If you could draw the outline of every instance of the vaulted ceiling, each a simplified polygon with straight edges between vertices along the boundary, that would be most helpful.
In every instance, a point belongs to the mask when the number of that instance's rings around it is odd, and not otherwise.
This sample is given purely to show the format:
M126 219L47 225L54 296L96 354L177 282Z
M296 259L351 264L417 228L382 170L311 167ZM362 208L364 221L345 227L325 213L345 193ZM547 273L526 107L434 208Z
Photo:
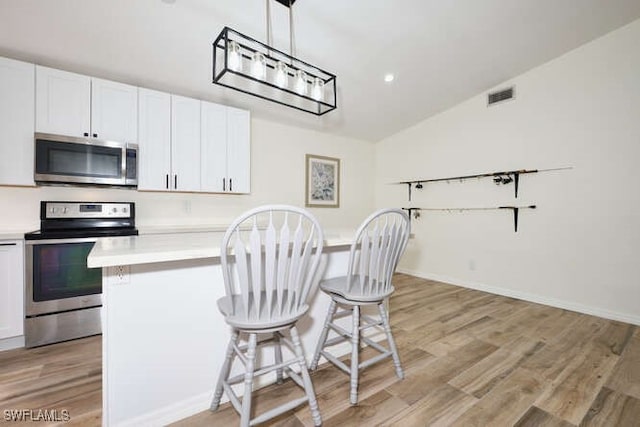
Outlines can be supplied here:
M338 75L338 109L320 118L222 88L211 84L211 43L225 25L265 41L265 0L125 0L1 0L0 5L0 55L250 109L254 116L322 131L373 141L386 137L640 17L640 0L622 0L298 0L293 7L297 57ZM274 45L288 52L288 19L285 6L272 2ZM387 73L394 73L396 78L388 85L382 78Z

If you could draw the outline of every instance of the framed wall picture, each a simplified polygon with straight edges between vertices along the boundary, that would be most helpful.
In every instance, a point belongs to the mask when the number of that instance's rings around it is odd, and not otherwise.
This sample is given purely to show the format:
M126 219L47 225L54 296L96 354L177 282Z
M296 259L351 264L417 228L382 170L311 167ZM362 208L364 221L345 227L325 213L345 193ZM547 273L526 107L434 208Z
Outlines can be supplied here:
M330 207L335 208L339 207L340 187L340 159L322 156L306 154L306 207Z

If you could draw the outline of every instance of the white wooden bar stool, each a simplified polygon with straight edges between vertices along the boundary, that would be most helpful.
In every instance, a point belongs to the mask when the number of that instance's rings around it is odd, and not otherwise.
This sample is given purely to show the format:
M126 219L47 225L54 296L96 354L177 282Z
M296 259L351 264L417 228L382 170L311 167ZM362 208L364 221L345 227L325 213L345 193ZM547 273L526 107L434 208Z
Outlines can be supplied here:
M241 416L240 424L244 427L261 423L292 409L303 403L308 402L315 425L321 425L321 419L295 322L305 315L309 307L307 302L320 261L323 247L323 233L317 220L306 210L290 206L272 205L254 209L243 214L229 227L222 240L221 259L226 296L218 300L218 306L233 331L211 405L211 411L217 411L223 392L227 394L231 403ZM305 396L288 402L251 419L251 397L254 378L275 371L277 382L281 383L285 373L305 391ZM274 363L268 366L255 367L257 346L268 342L274 343ZM236 357L245 365L245 373L230 377L232 363ZM292 360L283 361L281 343L285 343L295 356ZM232 389L231 385L244 382L244 393L241 401ZM239 345L240 334L247 336L247 345ZM258 334L268 334L271 338L258 341ZM299 367L299 374L293 370L292 366ZM290 339L285 336L287 331Z
M410 232L410 223L408 215L402 209L383 209L374 213L366 219L357 231L355 240L351 247L347 275L320 282L320 288L332 298L327 317L311 365L312 370L317 368L320 356L324 356L329 361L351 376L350 401L352 405L357 404L358 374L360 370L391 356L394 363L397 376L402 379L404 376L390 327L388 314L385 308L385 302L393 292L392 277L398 262L406 247ZM352 347L350 367L324 349L347 340L351 341ZM388 349L368 338L361 335L364 330L371 327L378 327L384 330L388 343ZM359 364L359 346L362 341L381 353L381 354ZM376 320L360 313L360 306L377 304L380 319ZM334 323L333 320L352 314L352 328L351 332ZM330 329L337 333L337 337L327 340ZM343 311L336 313L338 306L346 307Z

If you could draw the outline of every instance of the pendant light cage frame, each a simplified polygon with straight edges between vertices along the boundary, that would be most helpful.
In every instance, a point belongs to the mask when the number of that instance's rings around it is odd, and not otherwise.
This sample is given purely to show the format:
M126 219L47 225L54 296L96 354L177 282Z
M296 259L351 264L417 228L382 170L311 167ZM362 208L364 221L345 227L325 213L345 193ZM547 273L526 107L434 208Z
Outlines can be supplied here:
M303 61L228 27L224 28L213 43L213 83L234 90L319 116L323 115L337 108L336 75ZM257 77L250 72L256 54L263 54L265 66L264 75ZM279 62L286 65L285 78L285 85L276 85L276 73ZM237 55L234 66L230 66L230 47L236 49L233 54Z

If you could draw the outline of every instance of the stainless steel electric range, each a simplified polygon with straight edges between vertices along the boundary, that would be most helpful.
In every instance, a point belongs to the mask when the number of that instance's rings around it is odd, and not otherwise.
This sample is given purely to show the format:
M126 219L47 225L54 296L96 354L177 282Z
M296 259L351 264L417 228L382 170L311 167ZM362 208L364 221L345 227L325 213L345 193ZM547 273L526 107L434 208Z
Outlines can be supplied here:
M97 334L101 334L102 276L101 268L87 268L87 257L97 239L108 237L138 235L135 225L135 204L130 202L73 202L43 201L40 208L41 230L25 234L26 247L25 256L26 281L25 292L25 346L33 347Z

